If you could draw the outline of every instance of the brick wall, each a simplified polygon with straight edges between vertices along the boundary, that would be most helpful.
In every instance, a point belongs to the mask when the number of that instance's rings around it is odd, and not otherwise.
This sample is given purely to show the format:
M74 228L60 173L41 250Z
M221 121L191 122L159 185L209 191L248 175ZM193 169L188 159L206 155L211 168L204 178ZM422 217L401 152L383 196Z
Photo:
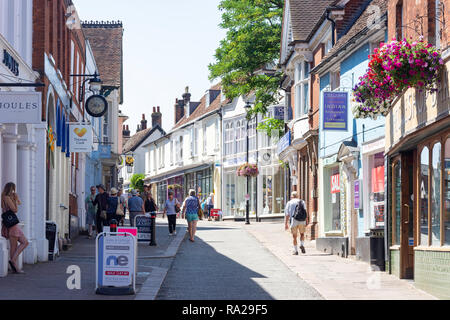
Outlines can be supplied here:
M366 0L350 0L345 6L345 13L342 20L337 20L336 23L336 27L337 39L344 35L347 30L347 29L352 23L355 18L355 16L361 13L364 6L368 1Z
M450 252L417 251L415 251L415 275L414 273L415 284L418 288L422 289L441 299L450 299Z
M397 27L402 24L403 28L403 34L416 40L421 36L422 34L427 42L434 43L435 36L434 32L437 18L445 24L440 26L442 31L441 48L446 48L450 45L449 38L449 30L448 25L450 17L450 12L448 9L450 5L450 0L441 0L441 4L443 4L441 11L442 15L436 18L435 11L436 13L435 0L415 0L415 5L408 5L411 0L389 0L388 7L388 35L390 40L396 36ZM399 8L403 8L403 23L400 25L400 15Z

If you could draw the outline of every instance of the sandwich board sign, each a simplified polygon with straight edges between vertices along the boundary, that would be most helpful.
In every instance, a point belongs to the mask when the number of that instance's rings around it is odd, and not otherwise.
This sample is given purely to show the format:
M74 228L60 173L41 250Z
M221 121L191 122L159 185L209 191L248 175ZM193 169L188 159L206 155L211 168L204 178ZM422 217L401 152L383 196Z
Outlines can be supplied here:
M151 229L152 231L151 224L151 217L147 215L137 215L135 218L135 225L138 231L137 240L140 243L150 243L151 239Z
M49 248L48 257L49 261L54 261L55 256L60 254L59 253L58 236L57 238L58 231L58 227L56 223L51 221L47 221L46 224L46 239L48 240L49 244Z
M103 232L97 236L96 243L96 294L109 295L133 295L136 293L137 253L137 244L136 239L132 234L116 232L115 233Z

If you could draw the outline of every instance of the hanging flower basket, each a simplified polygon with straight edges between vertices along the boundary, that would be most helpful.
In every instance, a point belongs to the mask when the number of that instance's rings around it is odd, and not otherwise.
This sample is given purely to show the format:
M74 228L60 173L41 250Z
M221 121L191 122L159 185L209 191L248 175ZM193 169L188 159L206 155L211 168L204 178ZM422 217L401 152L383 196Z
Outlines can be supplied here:
M169 185L168 188L169 189L174 190L178 189L178 190L182 189L182 186L178 184L171 184L173 185Z
M237 176L248 177L256 177L259 175L259 171L257 166L258 165L254 164L245 163L237 169Z
M365 118L370 117L375 119L380 115L386 115L389 110L394 99L408 89L413 88L432 92L437 91L436 86L442 66L444 63L439 50L434 47L430 44L426 44L422 38L418 41L414 41L406 39L399 41L394 40L389 43L380 45L380 48L374 49L374 54L370 56L369 68L364 76L360 77L359 82L353 90L354 101L358 104L353 109L354 118Z

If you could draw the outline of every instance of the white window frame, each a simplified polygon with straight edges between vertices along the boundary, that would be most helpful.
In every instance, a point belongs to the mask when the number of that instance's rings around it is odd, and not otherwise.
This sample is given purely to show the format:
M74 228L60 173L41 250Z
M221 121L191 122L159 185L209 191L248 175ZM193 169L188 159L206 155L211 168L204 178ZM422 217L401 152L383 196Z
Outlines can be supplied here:
M295 72L295 82L294 86L295 98L295 114L297 119L306 115L309 113L310 105L310 92L311 88L310 81L310 72L309 74L310 68L309 61L303 59L298 61L296 65ZM306 78L306 76L305 66L308 66L308 73ZM308 88L307 92L305 92L305 88Z
M174 162L174 142L172 139L170 142L170 165L173 166Z

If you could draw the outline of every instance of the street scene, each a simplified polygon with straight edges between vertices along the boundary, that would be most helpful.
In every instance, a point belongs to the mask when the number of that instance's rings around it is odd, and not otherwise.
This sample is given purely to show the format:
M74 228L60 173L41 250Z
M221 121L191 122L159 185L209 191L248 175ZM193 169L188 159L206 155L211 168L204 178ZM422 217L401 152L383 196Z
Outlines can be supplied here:
M245 301L253 303L223 309L189 304L178 310L178 315L269 315L265 301L386 300L426 301L450 299L450 37L450 0L174 0L169 2L136 0L127 4L118 0L0 0L0 175L2 216L0 243L0 300L211 301Z

